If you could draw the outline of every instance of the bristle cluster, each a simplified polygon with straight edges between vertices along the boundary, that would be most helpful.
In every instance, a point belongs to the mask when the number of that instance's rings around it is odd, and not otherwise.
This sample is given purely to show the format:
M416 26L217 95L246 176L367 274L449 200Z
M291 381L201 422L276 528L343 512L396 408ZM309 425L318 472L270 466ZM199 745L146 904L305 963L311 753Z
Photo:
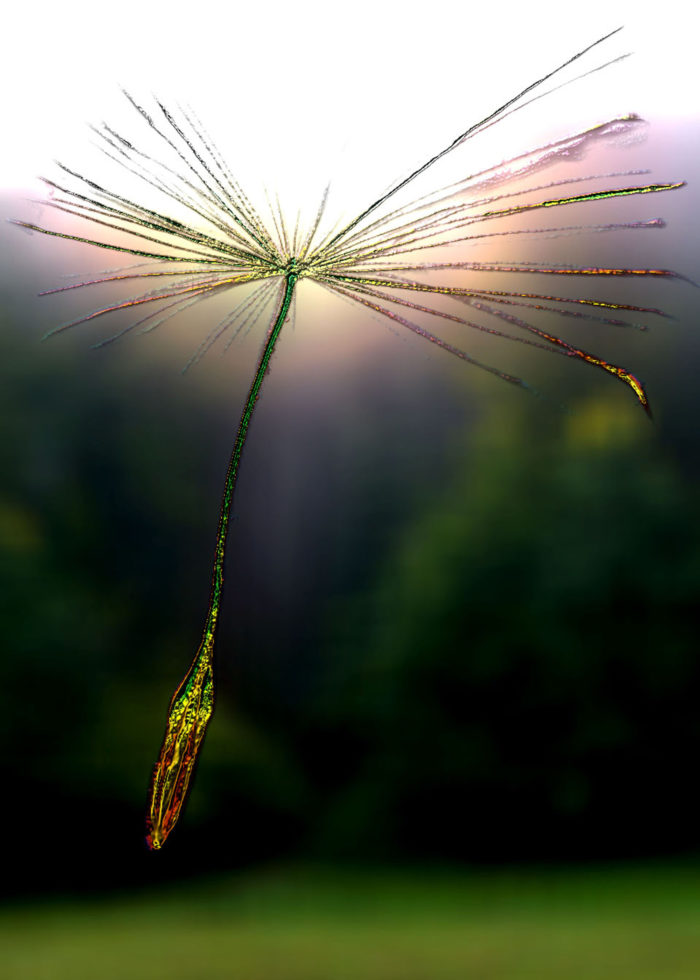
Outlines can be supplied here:
M165 164L105 124L95 128L104 152L191 217L188 221L148 208L61 164L61 169L81 185L80 191L46 179L52 193L50 207L81 217L109 231L105 241L45 229L22 221L17 223L43 233L135 256L149 264L65 286L53 292L119 281L144 281L150 289L121 302L104 306L51 330L51 335L118 310L144 308L144 316L94 346L103 346L137 327L147 332L203 300L236 289L246 294L210 331L186 366L195 363L227 333L226 349L240 332L260 319L293 261L298 279L308 279L379 314L508 381L529 388L522 380L479 362L465 352L441 341L427 326L408 320L395 307L576 358L610 372L627 383L647 410L648 401L641 383L626 369L613 365L502 309L516 307L646 330L646 325L619 318L620 313L664 314L656 308L581 296L485 287L489 274L535 274L586 281L596 277L673 278L675 273L665 269L494 262L489 263L428 261L434 250L524 234L549 237L591 231L663 227L661 219L604 225L571 225L499 230L496 225L516 215L678 189L683 182L631 184L560 196L550 193L564 185L641 176L647 171L596 174L511 190L500 186L538 172L544 165L600 141L634 132L643 122L636 116L619 117L542 146L388 211L387 202L438 160L522 105L524 95L555 73L550 73L459 137L344 226L317 241L328 198L327 187L309 229L302 233L299 215L292 230L277 201L268 201L269 217L265 221L225 164L214 142L190 110L171 110L158 100L153 114L126 94L143 123L175 163ZM515 335L410 297L418 292L427 300L451 299L516 328ZM439 271L461 271L467 280L463 286L434 282ZM513 199L535 193L540 198L521 203Z

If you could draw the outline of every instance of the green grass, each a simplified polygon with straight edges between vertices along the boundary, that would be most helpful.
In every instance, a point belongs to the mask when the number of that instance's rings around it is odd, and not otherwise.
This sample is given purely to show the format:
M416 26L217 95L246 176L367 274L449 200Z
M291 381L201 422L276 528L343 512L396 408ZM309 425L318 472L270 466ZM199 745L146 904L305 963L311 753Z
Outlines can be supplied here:
M0 976L5 980L307 980L490 980L494 978L551 980L696 980L700 975L700 868L694 867L455 873L285 869L209 881L136 896L30 905L0 911Z

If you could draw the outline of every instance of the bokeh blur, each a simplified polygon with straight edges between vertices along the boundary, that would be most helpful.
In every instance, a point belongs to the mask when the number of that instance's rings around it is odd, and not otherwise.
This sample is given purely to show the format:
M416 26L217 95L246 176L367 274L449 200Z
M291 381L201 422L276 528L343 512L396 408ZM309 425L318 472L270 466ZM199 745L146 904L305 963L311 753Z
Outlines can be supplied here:
M218 704L185 816L161 854L149 854L143 842L145 797L170 695L197 646L208 592L211 551L225 465L260 338L258 331L182 376L178 372L203 335L196 317L97 352L88 326L39 345L40 334L106 296L35 297L70 272L98 271L111 261L86 250L11 229L4 232L0 311L0 447L1 705L4 863L0 975L15 980L103 978L289 980L597 977L686 980L700 976L700 800L695 775L700 748L698 617L700 582L697 288L685 281L620 286L627 301L659 306L674 316L645 333L588 325L585 347L624 364L645 380L656 417L650 424L628 390L601 371L531 352L514 354L490 339L474 339L477 356L526 376L544 395L534 399L339 304L304 308L300 290L296 324L281 341L246 447L234 511L218 662ZM662 207L672 229L631 251L624 235L581 245L572 262L626 248L626 262L650 261L697 278L697 189ZM17 195L4 195L3 217L27 214ZM676 158L665 178L687 176Z

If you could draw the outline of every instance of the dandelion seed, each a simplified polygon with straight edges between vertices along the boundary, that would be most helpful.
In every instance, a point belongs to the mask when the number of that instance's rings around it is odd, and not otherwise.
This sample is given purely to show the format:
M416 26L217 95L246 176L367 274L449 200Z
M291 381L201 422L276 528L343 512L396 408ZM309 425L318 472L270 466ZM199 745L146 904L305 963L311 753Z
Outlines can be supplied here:
M157 100L152 113L124 93L152 137L175 163L166 164L105 124L94 129L106 154L190 216L186 221L137 203L60 164L80 190L46 179L51 195L46 204L107 230L131 235L131 245L68 234L17 221L24 228L137 257L143 263L59 288L51 293L121 281L142 282L146 291L127 300L99 308L49 332L53 335L122 309L144 310L144 315L118 333L94 345L102 347L138 327L148 332L189 308L229 290L254 287L241 302L212 328L187 365L194 364L227 333L226 348L237 334L258 321L276 295L264 346L242 413L226 475L215 546L210 598L200 647L168 707L165 734L152 779L147 813L147 843L159 850L179 819L214 705L213 657L224 584L224 558L234 490L249 426L276 344L295 300L297 284L304 278L414 333L451 354L514 385L530 391L527 381L478 360L424 325L425 318L449 322L598 367L626 384L646 411L650 412L646 391L635 375L525 320L529 310L623 327L646 329L627 314L666 315L659 309L585 296L561 296L558 292L489 288L491 274L548 276L563 281L632 278L678 278L668 269L501 262L429 261L431 251L448 246L477 246L486 239L522 235L560 238L575 233L664 227L660 218L607 225L566 224L515 230L497 226L516 215L565 212L569 206L665 192L683 187L683 182L643 183L644 170L570 178L515 191L499 189L510 179L531 176L553 161L579 153L599 141L633 135L643 123L636 115L617 118L530 151L496 167L475 173L406 204L388 204L435 164L496 123L548 93L528 96L613 35L607 35L580 51L456 137L450 144L386 191L349 222L317 240L329 197L327 187L311 225L305 230L298 214L293 227L287 224L278 200L268 200L271 228L224 164L221 154L194 114L185 110L173 111ZM573 183L623 179L624 186L573 192ZM459 272L464 279L459 287L432 279L439 272ZM472 315L483 314L486 324L461 315L465 303ZM537 193L537 200L517 201L525 193ZM451 312L438 304L446 299L454 304Z

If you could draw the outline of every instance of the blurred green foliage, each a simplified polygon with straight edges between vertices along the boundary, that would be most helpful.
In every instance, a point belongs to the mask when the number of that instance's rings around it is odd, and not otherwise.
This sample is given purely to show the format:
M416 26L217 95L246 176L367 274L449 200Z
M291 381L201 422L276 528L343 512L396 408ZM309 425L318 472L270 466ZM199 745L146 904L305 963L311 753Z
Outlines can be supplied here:
M288 855L489 861L658 855L697 850L698 796L692 776L700 749L696 613L700 568L697 483L686 461L697 445L686 433L683 459L613 383L574 398L572 415L513 392L480 398L477 421L431 372L404 377L405 395L392 402L378 373L358 413L340 434L315 410L297 446L296 486L279 488L279 514L272 511L265 478L289 447L261 416L246 461L251 474L241 486L220 650L220 696L185 822L157 861L143 851L143 809L149 773L159 744L167 699L196 646L206 597L213 528L234 411L228 392L167 381L173 370L147 360L135 371L121 353L97 360L67 340L37 354L15 323L0 328L5 380L0 390L0 534L3 655L0 706L4 785L12 805L4 807L4 839L24 842L24 865L5 886L35 891L156 880ZM263 444L269 469L253 473Z
M580 402L572 415L553 414L533 441L532 422L542 414L507 415L496 405L468 439L452 480L408 527L369 589L338 612L327 725L343 741L351 731L356 739L353 763L340 778L326 829L329 845L362 852L372 840L377 853L414 853L489 860L654 853L697 847L698 796L691 779L700 733L696 707L700 676L696 637L700 554L697 491L640 425L635 405L616 399L615 393Z

